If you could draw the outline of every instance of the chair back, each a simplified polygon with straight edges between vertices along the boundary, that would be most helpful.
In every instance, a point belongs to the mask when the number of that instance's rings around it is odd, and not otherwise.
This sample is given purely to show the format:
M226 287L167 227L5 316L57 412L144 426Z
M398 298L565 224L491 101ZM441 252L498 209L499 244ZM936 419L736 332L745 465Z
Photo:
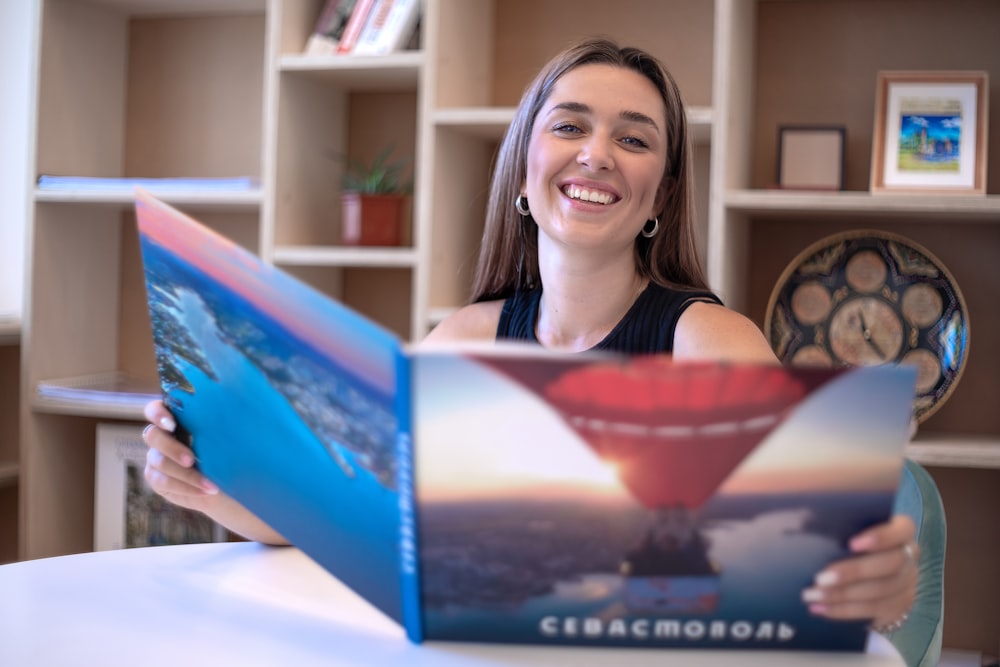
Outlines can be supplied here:
M941 651L943 616L945 551L947 530L945 512L939 491L931 475L920 464L906 458L893 513L910 515L917 527L917 542L920 548L919 579L915 601L908 620L901 628L886 636L902 656L909 667L935 667L938 663Z

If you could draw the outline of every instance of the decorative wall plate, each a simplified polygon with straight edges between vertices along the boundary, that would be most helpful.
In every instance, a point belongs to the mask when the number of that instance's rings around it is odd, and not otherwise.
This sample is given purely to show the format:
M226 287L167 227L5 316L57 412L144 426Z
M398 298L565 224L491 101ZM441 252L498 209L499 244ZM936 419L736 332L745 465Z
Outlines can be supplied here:
M858 230L829 236L805 248L784 270L771 294L765 318L764 333L780 360L793 365L852 366L897 363L911 364L918 369L914 415L921 422L935 412L955 388L965 366L969 345L969 320L963 296L947 268L926 249L904 237L877 230Z

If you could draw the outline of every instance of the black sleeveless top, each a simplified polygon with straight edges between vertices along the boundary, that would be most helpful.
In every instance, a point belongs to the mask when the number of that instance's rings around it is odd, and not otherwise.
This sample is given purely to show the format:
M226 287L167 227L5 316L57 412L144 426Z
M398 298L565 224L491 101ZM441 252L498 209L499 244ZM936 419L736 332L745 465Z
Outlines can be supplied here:
M646 289L640 294L627 313L604 339L595 345L592 349L615 351L631 354L672 352L675 327L680 316L691 303L699 302L722 303L713 293L705 290L682 290L667 288L650 282ZM504 301L496 333L496 339L520 340L538 343L535 331L542 291L541 286L528 291L518 291Z

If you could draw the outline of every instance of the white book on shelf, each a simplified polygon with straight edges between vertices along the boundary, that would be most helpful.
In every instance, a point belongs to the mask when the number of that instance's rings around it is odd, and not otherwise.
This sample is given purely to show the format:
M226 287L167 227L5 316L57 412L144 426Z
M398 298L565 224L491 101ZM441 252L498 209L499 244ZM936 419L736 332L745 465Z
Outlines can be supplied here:
M421 0L378 0L352 52L356 54L369 55L382 55L403 49L416 29L421 11Z
M148 447L142 440L142 424L101 423L96 428L96 443L94 527L94 551L162 545L225 541L228 537L227 531L203 514L174 505L153 492L143 478Z
M139 187L155 193L168 193L180 191L201 191L210 192L251 191L260 187L260 179L245 176L231 177L189 177L167 178L102 177L49 175L45 174L38 177L38 189L48 191L57 191L78 190L103 192L133 189Z

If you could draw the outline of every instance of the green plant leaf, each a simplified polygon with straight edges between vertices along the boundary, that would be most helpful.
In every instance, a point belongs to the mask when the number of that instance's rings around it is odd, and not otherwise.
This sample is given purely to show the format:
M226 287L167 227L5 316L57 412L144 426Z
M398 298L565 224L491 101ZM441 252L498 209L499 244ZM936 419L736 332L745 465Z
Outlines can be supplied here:
M394 147L390 144L380 151L370 163L351 158L343 153L333 153L331 157L344 163L345 167L341 184L344 191L355 192L362 194L404 194L411 192L412 182L403 182L404 169L411 160L405 159L390 160Z

